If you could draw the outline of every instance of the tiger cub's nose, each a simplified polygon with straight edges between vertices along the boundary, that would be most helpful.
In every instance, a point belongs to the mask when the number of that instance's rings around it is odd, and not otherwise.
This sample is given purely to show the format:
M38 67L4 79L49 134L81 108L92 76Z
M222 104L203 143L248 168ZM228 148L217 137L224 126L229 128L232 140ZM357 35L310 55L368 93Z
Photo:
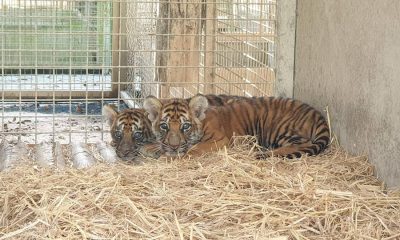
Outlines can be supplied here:
M181 144L181 140L179 135L177 134L171 134L169 140L169 144L171 148L175 150L178 149Z
M180 145L170 145L171 149L176 150L178 149Z

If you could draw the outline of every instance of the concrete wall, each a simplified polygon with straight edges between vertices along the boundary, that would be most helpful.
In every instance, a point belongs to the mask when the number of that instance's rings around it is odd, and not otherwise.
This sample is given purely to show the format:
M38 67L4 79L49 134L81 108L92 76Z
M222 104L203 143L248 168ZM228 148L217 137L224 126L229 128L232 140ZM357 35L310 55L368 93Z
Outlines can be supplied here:
M295 64L294 97L309 103L322 110L325 106L329 106L333 129L343 147L353 153L362 154L368 154L370 160L376 167L378 177L386 181L387 185L400 187L400 0L298 0Z

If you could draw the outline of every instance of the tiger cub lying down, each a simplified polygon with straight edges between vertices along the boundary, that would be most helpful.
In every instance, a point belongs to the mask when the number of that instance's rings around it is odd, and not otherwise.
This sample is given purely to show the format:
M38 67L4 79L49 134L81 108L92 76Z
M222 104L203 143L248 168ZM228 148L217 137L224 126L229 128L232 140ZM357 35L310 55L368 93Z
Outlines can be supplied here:
M103 108L103 115L106 119L109 125L112 138L111 144L116 150L117 155L124 160L133 160L140 155L146 156L147 157L158 158L162 152L160 146L156 143L156 139L151 129L151 123L147 115L143 109L128 109L118 112L115 106L111 105L105 105ZM205 95L209 106L221 106L233 100L242 98L242 97L223 95ZM189 102L192 99L181 100Z
M105 105L103 108L103 116L106 118L109 125L112 139L111 144L115 149L118 156L123 160L133 160L140 155L144 155L155 158L159 158L160 154L159 147L155 143L155 137L151 130L151 124L143 109L128 109L118 112L113 105Z
M303 154L314 155L321 153L327 146L330 140L329 129L326 121L320 112L306 104L296 100L290 99L268 97L250 98L239 97L220 106L209 106L206 96L198 95L188 101L183 99L173 99L163 102L152 96L147 97L144 102L144 109L148 112L148 116L152 123L152 130L163 151L170 156L183 155L187 153L197 155L216 150L228 145L232 136L252 135L257 137L258 143L267 150L263 155L268 156L275 155L290 158L299 157Z

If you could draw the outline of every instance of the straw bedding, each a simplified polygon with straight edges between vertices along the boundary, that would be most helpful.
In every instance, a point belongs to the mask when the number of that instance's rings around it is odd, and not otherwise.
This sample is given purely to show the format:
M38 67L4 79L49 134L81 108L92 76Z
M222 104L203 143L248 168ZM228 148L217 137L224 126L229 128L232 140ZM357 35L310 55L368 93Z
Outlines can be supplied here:
M198 158L146 160L141 164L120 163L113 165L99 163L90 169L80 170L68 168L64 171L40 168L32 164L23 164L10 171L0 172L0 239L54 239L59 238L78 239L218 239L400 239L400 191L386 191L383 184L373 176L373 168L364 157L354 157L337 148L332 148L319 157L306 157L292 161L275 158L264 160L255 160L253 156L254 149L237 143L234 148Z

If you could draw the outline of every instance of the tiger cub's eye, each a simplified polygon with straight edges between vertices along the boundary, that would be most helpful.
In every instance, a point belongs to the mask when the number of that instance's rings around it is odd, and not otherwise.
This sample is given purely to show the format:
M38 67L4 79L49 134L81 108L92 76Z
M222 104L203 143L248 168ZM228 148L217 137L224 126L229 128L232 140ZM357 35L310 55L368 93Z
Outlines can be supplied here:
M160 124L160 129L166 131L169 129L168 124L164 122Z
M122 132L118 130L118 132L117 130L114 134L117 139L121 139L122 137Z
M191 123L187 122L183 124L181 128L183 131L188 131L191 127L192 126Z
M143 135L143 133L139 131L138 131L134 133L134 137L137 141L138 140L142 139Z

